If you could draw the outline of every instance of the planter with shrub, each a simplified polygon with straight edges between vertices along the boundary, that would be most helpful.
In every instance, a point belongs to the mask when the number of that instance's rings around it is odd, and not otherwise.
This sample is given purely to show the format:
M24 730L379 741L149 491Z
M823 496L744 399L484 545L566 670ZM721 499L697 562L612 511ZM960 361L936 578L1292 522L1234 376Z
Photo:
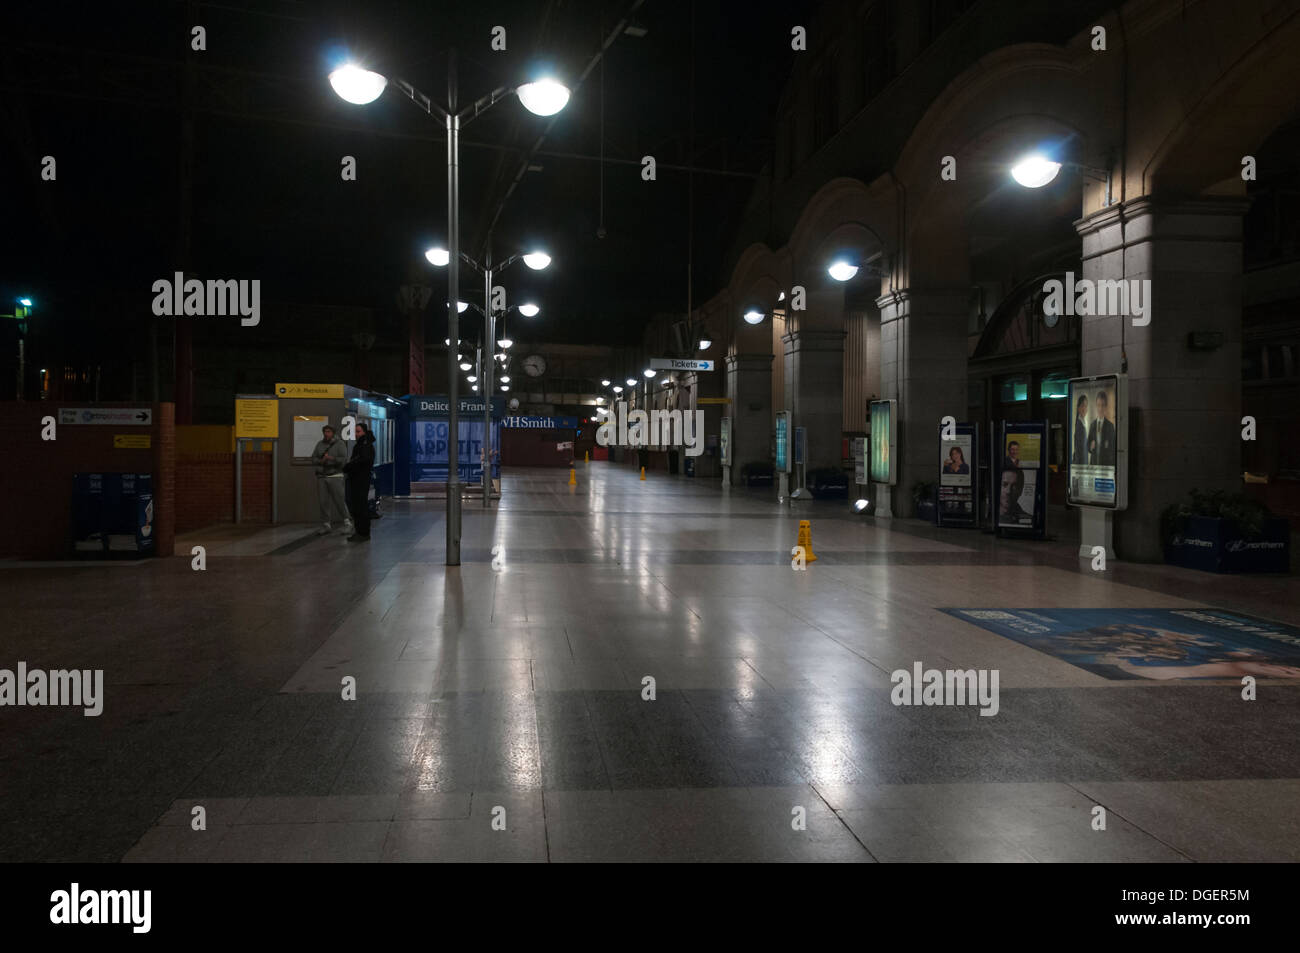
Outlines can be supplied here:
M746 486L771 486L773 482L774 466L769 462L750 462L743 465L741 469L741 477Z
M1183 501L1169 505L1162 511L1160 524L1165 561L1170 564L1212 572L1288 572L1290 561L1290 523L1285 519L1273 517L1265 506L1241 493L1231 494L1221 490L1205 492L1193 489Z
M848 499L849 480L848 476L843 470L833 467L813 469L807 476L807 486L815 499Z
M933 523L937 522L937 485L931 482L923 481L917 481L912 485L911 495L915 518Z

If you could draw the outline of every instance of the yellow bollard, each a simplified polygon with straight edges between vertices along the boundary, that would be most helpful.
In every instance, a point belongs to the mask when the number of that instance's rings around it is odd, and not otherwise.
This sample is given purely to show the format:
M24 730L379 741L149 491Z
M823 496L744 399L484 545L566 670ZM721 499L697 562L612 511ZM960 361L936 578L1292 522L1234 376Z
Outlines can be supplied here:
M799 523L798 535L796 545L804 549L806 563L817 560L817 556L813 553L811 541L811 536L810 521L802 519Z
M645 482L646 478L646 472L645 467L641 467L640 472L640 480Z
M576 486L576 469L571 467L569 476L568 485L572 486Z
M590 460L590 455L589 451L584 451L584 463L589 466Z

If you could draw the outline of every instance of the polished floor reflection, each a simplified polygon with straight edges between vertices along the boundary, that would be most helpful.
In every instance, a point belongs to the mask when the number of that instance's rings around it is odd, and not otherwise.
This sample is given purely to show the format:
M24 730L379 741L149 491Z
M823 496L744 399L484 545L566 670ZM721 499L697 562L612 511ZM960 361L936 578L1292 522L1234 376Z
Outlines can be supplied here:
M107 700L99 719L57 708L0 708L0 856L7 860L416 861L746 860L777 861L1167 861L1300 859L1300 684L1261 679L1256 702L1243 702L1236 681L1112 681L941 612L942 607L1221 607L1297 624L1300 610L1290 578L1227 579L1163 567L1119 567L1104 576L1080 567L1071 544L1011 543L975 533L851 517L841 504L804 504L796 514L750 492L723 493L710 483L592 463L570 489L565 470L508 471L499 509L465 505L462 567L444 568L441 502L396 502L363 547L301 527L189 534L176 548L187 556L129 567L0 571L7 611L4 667L104 668ZM971 706L895 707L889 673L917 662L938 669L997 669L1000 711L986 718ZM811 519L817 560L803 573L789 567L799 519ZM191 569L190 546L210 545L207 570ZM194 831L194 807L204 807L206 830Z

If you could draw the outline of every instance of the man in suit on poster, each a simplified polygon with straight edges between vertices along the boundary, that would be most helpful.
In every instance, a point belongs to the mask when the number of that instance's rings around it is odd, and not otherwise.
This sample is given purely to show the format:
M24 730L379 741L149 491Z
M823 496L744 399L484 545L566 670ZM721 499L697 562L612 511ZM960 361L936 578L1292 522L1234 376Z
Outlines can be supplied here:
M1095 398L1097 416L1091 424L1088 446L1090 464L1112 467L1116 466L1116 432L1114 423L1109 419L1109 400L1106 390L1099 390Z

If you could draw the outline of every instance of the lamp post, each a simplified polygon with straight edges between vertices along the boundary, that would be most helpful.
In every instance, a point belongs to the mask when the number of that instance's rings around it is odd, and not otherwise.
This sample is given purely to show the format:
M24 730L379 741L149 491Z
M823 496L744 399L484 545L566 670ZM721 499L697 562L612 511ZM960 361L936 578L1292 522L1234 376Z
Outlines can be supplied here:
M14 314L4 314L0 317L14 319L16 323L18 341L16 383L16 400L20 402L24 399L25 353L25 337L27 333L28 324L33 308L33 302L28 296L17 299Z
M450 262L459 263L460 257L459 215L459 135L461 127L512 93L517 94L522 105L535 115L548 116L562 110L569 98L569 90L553 79L545 78L511 89L502 86L459 111L455 51L449 54L447 104L445 109L405 80L393 76L392 84L428 115L444 124L447 136L448 236ZM446 519L446 566L460 565L461 512L458 448L457 352L449 344L448 361L449 462ZM381 95L390 81L382 75L350 63L330 72L329 81L336 93L346 101L358 105L370 104ZM458 265L451 265L448 276L448 304L449 340L459 342L458 314L451 303L459 301ZM490 369L487 375L488 420L490 429Z
M480 264L468 254L460 252L460 259L483 275L485 302L481 312L485 319L485 353L494 357L485 361L482 368L485 433L484 467L482 475L483 507L488 508L490 504L491 478L491 401L493 394L493 375L495 370L496 312L492 305L493 279L515 262L521 259L532 270L543 270L551 263L550 256L541 251L513 255L497 266L492 265L491 240L489 236L484 265ZM526 303L517 307L520 312L533 317L541 310L535 305ZM432 263L441 260L440 249L430 249L425 255ZM512 308L502 310L502 316Z

